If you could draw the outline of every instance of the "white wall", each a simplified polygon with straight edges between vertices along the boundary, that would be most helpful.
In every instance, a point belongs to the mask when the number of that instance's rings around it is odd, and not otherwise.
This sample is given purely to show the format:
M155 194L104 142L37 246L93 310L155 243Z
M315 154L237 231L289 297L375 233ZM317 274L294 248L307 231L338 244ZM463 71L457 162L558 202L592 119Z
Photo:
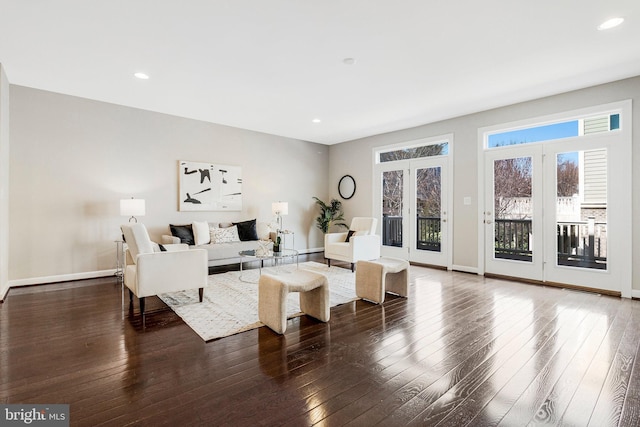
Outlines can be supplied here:
M353 198L343 203L347 220L356 215L373 215L372 197L373 149L377 147L450 133L454 133L454 147L453 196L454 200L453 223L453 264L472 271L478 267L478 189L477 180L478 128L628 99L632 99L634 104L633 123L634 130L633 143L633 198L633 251L634 267L640 264L640 190L640 145L640 76L607 84L456 118L413 128L370 137L331 146L329 161L330 197L338 197L337 184L341 176L348 174L353 175L357 183L357 192ZM640 291L640 266L633 269L633 288ZM472 205L463 205L463 197L471 197Z
M295 231L295 247L302 250L322 248L322 233L313 226L316 210L312 196L325 198L327 194L328 154L327 146L74 97L19 86L11 85L11 106L10 245L11 267L8 278L14 283L50 281L79 274L113 269L115 265L115 239L119 237L119 225L128 219L119 216L119 199L133 196L146 199L146 216L139 218L148 228L153 239L159 240L161 234L168 234L168 223L189 223L194 220L237 221L255 218L262 221L272 221L271 202L280 200L289 202L289 215L284 218L284 227ZM243 175L243 212L178 212L178 164L179 160L211 162L241 166Z
M9 93L10 95L9 83L1 63L0 65L0 301L2 301L9 287L9 168L10 164L9 139L9 119L10 115L9 108Z

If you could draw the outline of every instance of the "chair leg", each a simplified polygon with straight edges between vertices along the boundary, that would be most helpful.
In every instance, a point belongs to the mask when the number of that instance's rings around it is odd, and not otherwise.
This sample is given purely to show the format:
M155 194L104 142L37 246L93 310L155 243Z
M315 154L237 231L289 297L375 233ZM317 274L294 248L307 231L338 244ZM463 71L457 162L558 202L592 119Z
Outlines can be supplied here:
M331 267L331 262L330 258L327 258L327 266L330 267Z
M128 288L129 298L129 303L130 301L129 308L131 310L133 310L133 293L130 288L129 290Z
M351 272L353 273L355 270L355 263L351 263Z
M140 310L142 319L143 329L146 325L145 318L145 297L140 297L139 300Z
M140 301L140 315L142 315L143 320L144 318L144 298L146 297L141 297L143 298L138 298Z
M199 288L199 302L201 303L203 302L203 298L204 288Z

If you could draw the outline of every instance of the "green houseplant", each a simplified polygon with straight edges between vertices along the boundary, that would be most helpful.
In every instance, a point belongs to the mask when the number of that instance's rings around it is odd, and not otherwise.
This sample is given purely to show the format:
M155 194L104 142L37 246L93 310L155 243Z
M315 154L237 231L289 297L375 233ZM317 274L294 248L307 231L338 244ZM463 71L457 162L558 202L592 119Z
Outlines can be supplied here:
M319 207L320 212L316 220L316 226L326 234L333 225L340 227L348 228L347 224L338 221L344 221L344 215L342 209L342 205L340 201L332 198L328 205L317 197L313 197Z

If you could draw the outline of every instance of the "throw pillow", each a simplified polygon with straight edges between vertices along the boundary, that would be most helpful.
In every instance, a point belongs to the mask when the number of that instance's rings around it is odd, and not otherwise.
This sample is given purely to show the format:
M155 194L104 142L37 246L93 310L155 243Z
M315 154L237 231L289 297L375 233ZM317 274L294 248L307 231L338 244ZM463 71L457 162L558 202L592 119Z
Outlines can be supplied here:
M258 240L257 230L256 225L256 219L252 219L254 220L245 221L237 223L233 223L237 228L240 241L249 241Z
M238 229L235 225L234 227L222 228L210 228L211 238L211 243L222 243L239 242Z
M351 237L356 233L354 230L349 230L346 237L345 241L348 242L349 242Z
M196 246L207 244L211 242L209 227L208 223L205 221L194 221L192 224L192 228L194 236L194 241Z
M194 237L192 229L192 225L176 225L170 224L170 229L173 236L180 238L181 243L184 243L190 245L195 245Z

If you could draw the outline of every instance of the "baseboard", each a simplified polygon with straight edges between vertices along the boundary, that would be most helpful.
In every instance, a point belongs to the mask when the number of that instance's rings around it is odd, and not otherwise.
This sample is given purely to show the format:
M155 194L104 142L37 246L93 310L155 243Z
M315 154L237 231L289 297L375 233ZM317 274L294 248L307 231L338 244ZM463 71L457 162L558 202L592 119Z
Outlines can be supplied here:
M4 292L3 294L0 294L0 303L4 303L4 302L7 297L10 287L8 287Z
M324 247L319 247L321 248L316 248L300 249L298 250L299 254L306 254L322 252L324 251Z
M110 270L106 270L89 272L76 273L60 275L46 276L32 278L13 280L9 280L9 288L18 287L62 282L96 278L103 277L114 276L116 271L114 268Z
M631 293L631 297L635 299L640 299L640 290L632 289Z
M451 269L454 271L463 272L467 273L478 274L478 268L458 265L453 265Z
M60 275L46 276L23 279L11 280L9 282L9 288L3 297L4 298L11 287L17 287L45 284L79 280L103 277L114 276L116 271L114 268L109 270L96 271L90 272L76 273ZM299 254L307 254L320 252L324 251L324 248L310 248L306 249L298 249ZM4 299L0 299L1 302Z

